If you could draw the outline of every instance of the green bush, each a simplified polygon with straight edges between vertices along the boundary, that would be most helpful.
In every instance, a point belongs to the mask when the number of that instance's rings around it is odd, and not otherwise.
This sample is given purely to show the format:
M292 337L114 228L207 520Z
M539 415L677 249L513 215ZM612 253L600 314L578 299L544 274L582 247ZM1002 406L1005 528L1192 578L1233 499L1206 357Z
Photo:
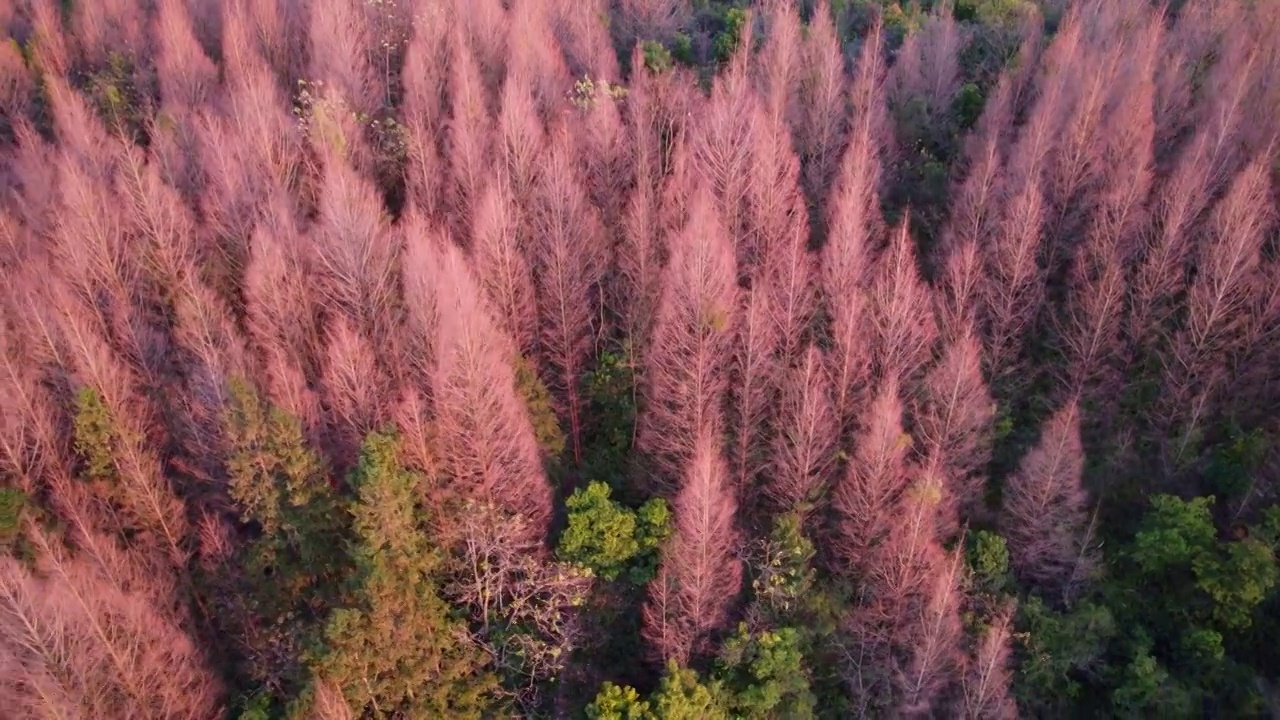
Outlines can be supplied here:
M657 561L657 549L670 532L670 515L664 500L656 498L649 501L636 512L610 499L611 490L606 483L595 481L575 491L566 501L568 524L560 539L558 553L562 560L588 567L599 577L612 582L626 571L634 583L641 584L651 578Z

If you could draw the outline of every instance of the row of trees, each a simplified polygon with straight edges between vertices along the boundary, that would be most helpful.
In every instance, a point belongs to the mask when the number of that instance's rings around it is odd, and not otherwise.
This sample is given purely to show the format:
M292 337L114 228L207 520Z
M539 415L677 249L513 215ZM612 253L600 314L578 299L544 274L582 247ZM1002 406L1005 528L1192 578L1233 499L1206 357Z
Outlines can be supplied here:
M1280 406L1280 264L1276 228L1280 5L1217 0L1174 8L1129 2L874 4L539 0L103 1L0 4L14 42L1 48L1 299L0 696L22 716L103 717L486 717L499 713L606 718L877 716L1261 712L1277 679L1275 409Z

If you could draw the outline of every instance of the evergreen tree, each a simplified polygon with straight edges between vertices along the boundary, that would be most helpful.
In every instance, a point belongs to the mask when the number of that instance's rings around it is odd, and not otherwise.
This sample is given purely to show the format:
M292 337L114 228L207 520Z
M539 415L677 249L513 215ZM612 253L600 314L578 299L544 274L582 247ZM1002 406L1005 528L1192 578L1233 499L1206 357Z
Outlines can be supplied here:
M392 433L374 433L367 438L350 480L359 497L352 510L355 540L350 549L357 570L352 585L354 603L331 614L321 646L308 658L316 681L332 683L357 713L377 717L425 717L480 718L490 706L490 698L495 686L493 677L483 669L484 659L479 651L465 642L466 626L454 618L437 590L435 577L441 558L419 526L415 500L418 478L403 467L398 457L398 438ZM294 707L296 717L304 717L316 696L314 687Z

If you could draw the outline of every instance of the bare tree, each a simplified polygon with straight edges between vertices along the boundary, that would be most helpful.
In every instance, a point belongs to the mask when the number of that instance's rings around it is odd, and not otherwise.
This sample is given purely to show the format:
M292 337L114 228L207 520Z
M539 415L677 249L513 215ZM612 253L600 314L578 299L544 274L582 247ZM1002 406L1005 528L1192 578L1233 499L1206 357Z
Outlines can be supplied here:
M753 287L769 293L780 362L785 366L798 362L817 308L816 259L808 249L809 228L802 194L798 184L799 162L789 143L787 129L781 118L773 118L761 107L761 116L757 122L756 144L752 151L753 172L759 178L749 186L747 194L747 225L749 256L758 266L751 280Z
M449 121L449 95L453 77L450 72L450 61L454 52L453 44L458 37L450 31L450 6L446 3L433 3L425 7L420 7L414 23L414 31L405 50L404 70L401 77L403 97L402 108L406 150L406 178L407 194L418 211L433 219L442 211L440 196L445 186L445 166L442 151L445 129Z
M527 256L520 246L520 213L505 182L500 178L487 183L476 209L471 244L471 255L478 279L495 311L495 318L512 338L523 354L533 350L538 327L534 280Z
M966 176L953 195L950 220L940 243L941 258L935 262L940 266L939 325L946 338L952 340L976 327L982 307L982 251L990 243L998 225L996 208L1000 190L1000 171L1003 162L1002 149L1012 123L1012 93L1010 79L1002 76L986 105L974 133L967 141L965 152Z
M655 492L670 493L677 487L677 479L692 456L695 431L718 437L722 430L721 409L728 380L725 370L730 357L734 315L739 303L733 250L720 225L709 190L699 188L691 202L689 221L683 231L669 240L671 260L646 361L646 407L639 420L639 445L653 463L653 475L646 481Z
M582 458L581 379L592 352L592 340L599 327L600 286L607 260L607 248L602 224L596 209L590 204L577 173L567 127L561 126L554 134L542 175L533 223L540 242L535 254L536 275L543 356L551 372L549 387L556 396L561 415L568 420L569 435L575 463Z
M491 658L494 668L515 679L514 699L522 707L531 710L542 704L546 681L561 676L582 640L579 612L591 588L592 578L580 569L552 561L536 531L528 527L528 518L512 517L490 504L471 502L441 528L442 539L453 555L446 563L447 580L443 593L470 611L473 641Z
M143 718L204 718L217 713L222 688L191 640L158 603L163 581L116 549L108 549L109 539L76 530L77 543L86 548L96 548L107 553L73 557L33 524L26 528L38 558L38 575L11 556L0 559L0 641L0 661L7 669L0 693L14 702L7 707L41 716L127 716Z
M830 382L825 362L819 349L810 345L798 366L787 371L782 388L770 475L764 490L779 510L799 509L810 510L820 502L825 492L835 461L835 450L839 427L832 403Z
M732 360L729 370L729 421L731 438L729 464L734 485L743 499L755 496L757 479L766 466L769 437L773 429L778 369L774 357L776 338L775 328L770 317L769 297L764 291L754 288L742 293L741 305L735 316Z
M998 229L985 254L987 273L982 286L983 303L985 319L983 323L988 367L993 386L1003 395L1012 392L1027 379L1017 373L1023 365L1022 348L1028 331L1035 320L1044 296L1045 284L1042 269L1037 264L1044 210L1044 201L1039 182L1033 177L1013 190L1013 195L1005 202Z
M389 231L386 215L376 187L335 151L323 152L324 164L319 207L319 222L310 237L314 239L310 266L319 274L317 289L327 305L340 309L366 334L383 348L393 344L395 310L394 306L396 255L395 235ZM356 140L348 136L343 140L349 144Z
M575 0L549 0L549 13L553 28L573 77L611 78L619 76L618 55L614 47L610 27L599 21L600 18L608 16L610 3L606 0L591 0L585 5Z
M509 49L509 15L501 0L453 0L453 16L461 38L471 48L488 98L493 99L496 95L501 80L505 73L507 56Z
M814 9L802 55L801 67L808 69L801 77L799 91L801 112L796 133L801 157L804 188L813 206L824 200L836 170L844 140L846 108L844 57L837 36L830 6L826 0L819 0Z
M1046 423L1038 443L1023 459L1017 472L1006 482L1001 526L1010 551L1010 564L1019 577L1047 588L1064 589L1073 578L1087 574L1087 566L1093 561L1087 547L1089 519L1088 499L1082 484L1084 453L1080 442L1078 408L1071 402L1057 411Z
M441 240L429 251L434 257L430 276L439 310L435 326L434 357L431 386L436 413L437 440L442 466L457 494L497 506L528 519L527 528L533 537L544 538L551 511L551 490L544 473L528 413L516 391L511 363L516 351L510 339L499 331L459 249Z
M955 681L961 659L960 644L964 631L961 621L960 606L962 596L959 586L963 556L956 551L940 558L931 586L927 588L918 619L911 623L912 633L905 647L910 648L907 661L898 672L898 683L902 689L902 698L897 709L905 716L929 717Z
M1013 720L1019 713L1010 694L1011 672L1009 665L1012 634L1013 604L999 610L978 639L971 655L966 657L964 664L962 708L956 708L967 719Z
M803 40L801 33L800 14L794 0L767 0L763 5L762 17L765 28L765 39L757 67L757 83L764 108L771 122L786 128L795 126L799 119L799 91L800 79L804 71Z
M712 633L724 627L740 589L742 570L736 551L737 534L734 525L735 504L717 438L705 428L699 428L694 452L684 474L682 486L675 500L675 532L664 547L658 576L651 584L651 598L644 611L646 639L660 659L674 659L682 664L708 651Z
M649 39L665 41L671 38L676 31L686 26L693 15L689 0L622 0L619 12L622 28L622 38L628 46L638 41Z
M890 245L875 259L871 272L869 326L876 374L878 378L896 377L900 384L910 386L909 380L920 375L931 359L936 332L931 305L932 293L921 277L916 261L915 242L908 231L908 221L905 217L900 226L891 232Z
M924 22L920 30L907 36L897 54L897 58L886 85L889 105L899 112L919 113L919 117L932 126L951 112L953 99L960 88L960 53L967 41L967 33L963 32L946 6L938 6Z
M754 183L759 182L750 167L753 151L759 142L759 99L751 86L746 67L750 42L740 44L726 71L717 76L709 102L702 109L702 121L693 125L689 137L690 158L692 167L703 179L715 195L722 224L737 249L739 272L744 277L750 275L757 262L757 249L752 246L752 236L746 229L746 204Z
M859 57L858 70L851 88L853 106L848 143L828 206L828 234L821 252L822 293L829 317L836 409L846 425L851 419L857 399L863 392L872 361L865 340L867 305L866 288L869 272L869 257L882 225L877 198L884 119L880 89L883 71L878 28L865 44Z
M476 203L486 180L491 159L491 122L486 103L484 82L479 64L460 27L455 26L450 44L453 49L448 87L450 113L446 128L445 145L450 173L449 189L450 217L454 232L462 237L468 237Z
M920 410L917 414L915 433L919 452L950 484L945 491L959 515L967 515L977 507L982 499L985 482L985 469L990 456L996 405L992 399L982 375L980 345L972 335L964 335L946 348L940 361L928 373L923 384ZM956 530L956 513L948 512L944 515L953 521L941 530L946 537Z
M212 97L217 85L217 68L207 56L197 40L191 14L184 0L161 0L157 5L152 34L155 38L157 78L163 103L173 108L196 110Z
M1270 203L1269 169L1272 159L1267 155L1252 163L1235 178L1228 193L1214 209L1210 225L1210 240L1198 262L1198 271L1188 293L1186 323L1174 341L1173 357L1166 370L1166 396L1177 410L1168 409L1168 421L1178 416L1181 425L1173 450L1173 461L1179 462L1206 419L1197 410L1224 379L1227 358L1243 351L1252 339L1242 335L1249 325L1250 301L1263 279L1258 271L1267 234L1276 217Z
M513 74L523 75L540 115L549 119L553 109L559 105L571 82L563 56L549 24L548 11L545 2L512 2L502 26L507 42L505 58L508 82Z
M369 341L344 318L337 317L327 333L327 349L321 377L324 393L325 414L330 433L328 445L340 469L348 467L357 459L360 444L367 435L377 429L389 413L391 391L390 382L380 369Z
M1127 274L1148 221L1145 203L1154 178L1153 64L1149 59L1155 50L1156 33L1149 24L1143 45L1134 51L1136 61L1128 76L1115 86L1117 107L1103 130L1098 205L1088 224L1085 241L1068 274L1070 298L1058 331L1067 360L1062 376L1070 393L1086 392L1099 398L1118 386L1118 370L1125 358L1121 335L1124 323Z
M902 430L902 405L896 380L890 379L880 386L876 395L866 408L860 423L861 428L852 457L848 463L843 477L834 486L833 505L838 517L835 529L837 552L842 566L850 569L865 568L873 562L872 551L900 520L894 514L897 498L911 482L905 462L911 439Z

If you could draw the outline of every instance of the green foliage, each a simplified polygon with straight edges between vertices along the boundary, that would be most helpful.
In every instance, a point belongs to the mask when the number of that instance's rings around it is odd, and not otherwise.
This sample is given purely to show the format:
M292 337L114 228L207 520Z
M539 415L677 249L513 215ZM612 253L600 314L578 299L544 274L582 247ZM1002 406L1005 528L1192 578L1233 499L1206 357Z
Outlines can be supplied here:
M140 136L144 119L142 113L142 98L134 80L135 72L133 60L124 55L114 51L109 54L106 66L88 77L88 91L96 109L108 126L122 138L133 139Z
M1020 705L1025 711L1050 713L1062 711L1081 695L1086 680L1094 675L1103 661L1108 644L1118 631L1110 609L1100 605L1086 602L1064 613L1048 607L1039 597L1031 596L1020 605L1018 618L1019 662L1015 680L1015 689Z
M630 346L625 344L620 350L602 352L596 366L586 378L585 396L588 404L589 424L582 470L586 476L606 480L616 490L623 490L623 474L628 462L636 423L635 375L630 358Z
M1152 598L1152 589L1163 611L1154 614L1161 630L1186 629L1187 624L1216 626L1221 629L1246 629L1250 624L1254 610L1266 599L1277 583L1277 567L1271 548L1257 539L1247 538L1238 542L1219 542L1211 514L1212 496L1195 498L1187 502L1170 494L1152 497L1152 506L1126 555L1137 570L1132 594Z
M624 86L610 84L607 79L592 80L589 76L584 75L581 79L575 81L574 87L570 94L571 102L579 109L585 111L591 110L598 103L603 100L617 100L625 97L627 92Z
M669 661L658 689L653 695L650 702L652 708L650 717L654 720L727 720L730 716L723 704L723 690L719 681L702 682L697 673L691 669L678 667L674 661Z
M733 715L740 718L801 718L813 716L817 701L810 688L809 674L805 664L801 631L788 626L771 632L749 633L745 624L741 624L736 634L725 642L720 657L717 676L723 679Z
M619 686L606 681L601 687L596 697L585 709L586 717L590 720L642 720L651 717L649 703L641 700L637 691L629 686Z
M558 552L561 559L590 568L597 576L611 581L628 571L633 582L642 584L652 577L659 546L670 533L670 513L664 500L655 498L647 502L636 512L610 499L611 490L607 484L595 481L575 491L565 502L569 515L567 526L560 540Z
M687 66L692 66L696 65L696 59L694 55L692 38L688 34L681 32L677 32L674 36L671 47L671 53L675 60Z
M1249 641L1261 608L1274 594L1279 575L1268 534L1266 513L1259 528L1243 540L1221 540L1212 518L1213 496L1185 500L1171 495L1155 495L1130 542L1117 544L1108 578L1099 589L1104 606L1091 601L1064 611L1050 609L1034 596L1023 603L1019 619L1023 650L1018 676L1018 691L1024 710L1049 714L1062 711L1192 717L1210 704L1250 713L1260 704L1253 671L1236 657L1243 643ZM1271 632L1264 619L1262 633Z
M321 597L341 579L345 563L342 543L348 522L328 479L328 470L322 458L308 446L299 421L278 408L266 406L251 386L240 380L230 382L230 402L224 425L231 448L227 463L229 493L240 509L242 522L258 527L258 538L249 544L243 560L251 578L260 578L261 611L272 617L300 606L318 605Z
M1212 455L1204 476L1205 487L1210 491L1228 498L1236 498L1245 495L1254 481L1254 476L1261 468L1270 449L1270 441L1259 427L1247 433L1233 426L1230 430L1229 441Z
M960 129L966 130L972 128L980 117L985 106L986 98L979 86L973 83L966 83L960 88L952 102L952 113Z
M895 43L901 42L903 38L919 30L925 18L918 2L912 2L904 9L900 3L895 1L884 6L881 16L884 30L891 42Z
M1034 11L1034 4L1026 0L958 0L955 7L955 13L958 19L965 20L975 20L985 25L1008 28L1016 27L1026 12Z
M647 700L641 700L638 693L629 686L620 687L610 682L603 683L597 697L586 707L586 716L594 720L728 720L730 715L725 705L725 692L718 680L703 684L695 670L680 667L673 661L669 661L658 688Z
M636 515L609 499L610 490L607 484L594 481L587 486L576 490L566 501L568 524L560 539L558 553L561 559L588 567L598 576L613 581L623 570L626 563L638 552L639 544L636 538Z
M1264 510L1258 523L1253 532L1253 536L1260 542L1270 547L1274 553L1280 546L1280 505L1274 505Z
M524 399L537 442L549 462L553 462L561 456L565 448L566 438L560 427L550 392L539 377L533 364L522 356L517 356L513 363L517 393Z
M335 685L360 716L370 712L374 717L480 717L489 707L496 681L483 668L486 659L478 649L461 640L467 631L438 593L434 574L440 563L439 554L418 527L416 505L418 477L404 468L398 457L398 439L393 433L373 433L365 440L357 466L349 478L359 497L351 510L356 538L349 551L357 570L352 582L354 603L330 614L321 645L307 655L315 678ZM293 709L299 716L308 709L306 696Z
M247 701L237 717L237 720L271 720L271 696L265 693L258 693L253 696Z
M724 29L713 38L713 48L715 59L719 62L725 62L732 57L737 50L741 39L743 28L751 23L751 11L747 9L738 7L730 7L724 13Z
M73 448L82 461L84 475L91 480L115 480L115 448L116 438L113 420L99 393L94 388L84 387L79 390L76 396L76 410L73 420Z
M17 488L0 487L0 552L9 553L19 537L24 510L28 500L26 494Z
M997 594L1005 590L1010 583L1009 566L1009 554L1005 539L996 533L985 530L979 530L967 535L966 560L973 574L973 581L980 590L992 594Z
M657 74L669 71L673 66L672 53L663 45L655 40L643 41L642 48L645 67L651 72Z
M765 543L761 566L752 584L757 601L778 619L786 618L800 609L801 605L807 601L813 585L814 575L811 563L815 553L814 545L803 533L801 518L795 514L786 514L776 519L768 539Z

